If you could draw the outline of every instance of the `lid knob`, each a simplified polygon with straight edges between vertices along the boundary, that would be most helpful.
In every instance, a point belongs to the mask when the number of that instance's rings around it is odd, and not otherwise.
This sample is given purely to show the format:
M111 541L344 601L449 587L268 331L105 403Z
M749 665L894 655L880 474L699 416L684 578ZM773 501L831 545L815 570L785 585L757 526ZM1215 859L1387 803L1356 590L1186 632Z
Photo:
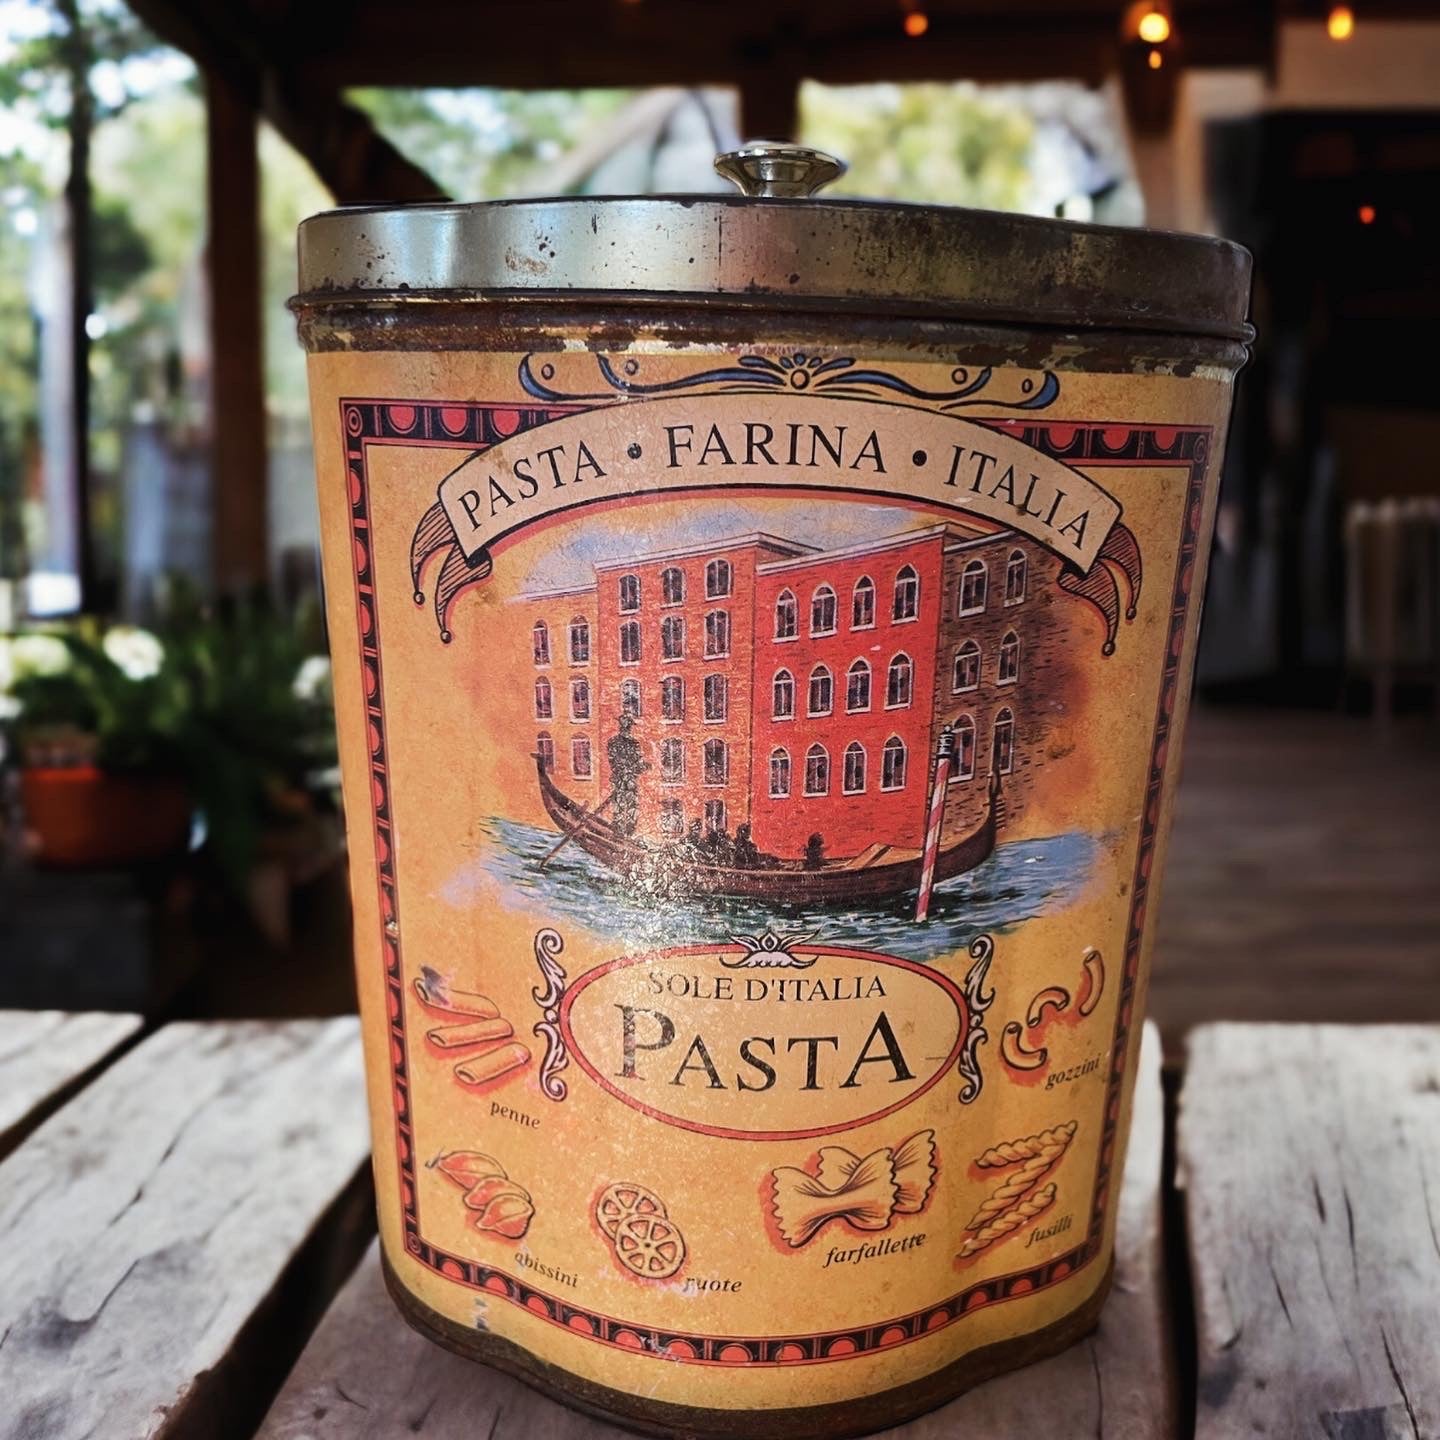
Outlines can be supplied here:
M744 195L751 197L804 198L843 175L848 167L842 160L815 149L786 142L756 141L715 157L714 168L719 174L736 185Z

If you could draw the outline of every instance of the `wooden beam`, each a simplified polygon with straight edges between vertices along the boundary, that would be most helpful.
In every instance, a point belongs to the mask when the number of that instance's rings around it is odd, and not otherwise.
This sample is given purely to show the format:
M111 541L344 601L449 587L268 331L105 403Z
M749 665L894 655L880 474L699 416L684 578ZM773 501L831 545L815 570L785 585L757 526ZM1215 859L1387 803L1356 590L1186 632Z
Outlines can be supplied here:
M268 579L266 414L265 410L257 114L247 98L213 71L206 77L208 262L214 458L212 468L212 547L214 582L221 592L255 587Z
M234 0L212 0L202 7L177 0L133 0L131 8L161 39L190 55L208 76L222 78L236 96L245 98L307 160L339 204L394 203L448 199L442 187L419 165L409 160L376 130L366 114L343 99L337 86L298 80L287 68L286 32L294 28L278 21L269 31L258 27L254 16Z

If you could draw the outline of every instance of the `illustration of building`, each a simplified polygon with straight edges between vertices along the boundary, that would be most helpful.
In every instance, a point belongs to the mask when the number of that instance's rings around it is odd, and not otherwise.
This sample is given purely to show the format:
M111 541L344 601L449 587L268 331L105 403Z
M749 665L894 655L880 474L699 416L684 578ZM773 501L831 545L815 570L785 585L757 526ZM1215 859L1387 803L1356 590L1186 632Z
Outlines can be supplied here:
M953 725L956 743L945 814L947 832L973 826L983 816L992 763L1001 771L1008 816L1022 810L1032 767L1043 762L1042 736L1062 705L1065 634L1050 591L1061 562L1014 532L946 522L828 551L761 533L597 564L593 584L519 596L532 635L535 745L560 787L587 807L608 802L618 779L636 790L635 835L651 842L747 826L759 851L791 859L803 855L818 834L825 856L855 855L875 845L917 851L923 838L934 759L942 726Z

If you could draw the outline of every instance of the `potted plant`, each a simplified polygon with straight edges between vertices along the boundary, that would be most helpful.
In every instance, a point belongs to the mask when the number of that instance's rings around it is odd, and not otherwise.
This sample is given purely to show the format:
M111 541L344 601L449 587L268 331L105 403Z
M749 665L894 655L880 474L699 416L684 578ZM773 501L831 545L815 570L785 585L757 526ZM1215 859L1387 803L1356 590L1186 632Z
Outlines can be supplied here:
M306 625L257 602L211 610L180 593L156 632L88 620L0 640L0 723L10 732L31 848L40 863L69 866L118 866L178 854L192 834L203 841L226 887L243 894L263 856L303 835L314 850L314 817L332 808L326 793L335 752L327 665Z
M156 636L132 627L76 626L0 639L0 702L13 732L20 771L20 792L33 854L43 864L77 867L119 865L155 859L183 848L190 830L191 804L179 742L185 707L183 687Z

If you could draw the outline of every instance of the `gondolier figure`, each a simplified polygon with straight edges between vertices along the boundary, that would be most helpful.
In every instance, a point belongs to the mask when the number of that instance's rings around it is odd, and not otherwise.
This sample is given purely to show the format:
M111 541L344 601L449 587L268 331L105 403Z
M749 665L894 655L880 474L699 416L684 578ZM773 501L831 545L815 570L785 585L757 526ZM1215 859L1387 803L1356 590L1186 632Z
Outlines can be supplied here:
M633 717L623 713L619 720L619 731L607 742L607 757L610 769L613 824L615 829L628 836L634 834L637 824L639 776L650 768L644 759L641 745L632 735Z

